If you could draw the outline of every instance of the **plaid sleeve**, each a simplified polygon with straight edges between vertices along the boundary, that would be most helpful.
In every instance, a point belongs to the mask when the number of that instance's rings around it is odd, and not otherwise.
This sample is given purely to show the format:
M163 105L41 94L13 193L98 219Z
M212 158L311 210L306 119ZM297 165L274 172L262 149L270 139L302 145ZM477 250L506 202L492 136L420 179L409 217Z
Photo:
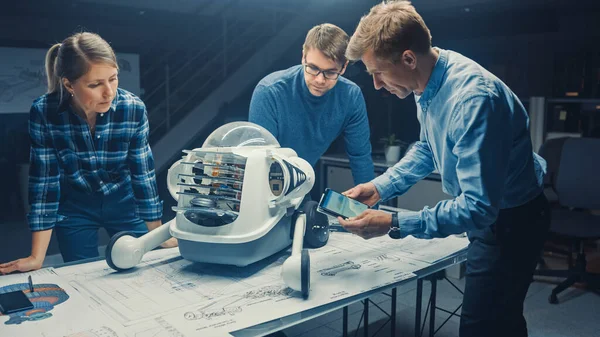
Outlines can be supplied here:
M148 142L149 128L146 109L142 102L141 109L143 109L142 118L130 143L128 157L128 162L131 174L132 185L136 202L136 211L138 216L145 221L153 221L161 218L163 207L162 202L159 198L155 173L153 156Z
M33 105L30 111L29 132L31 145L30 152L29 189L29 195L30 211L27 216L28 222L31 230L36 231L47 230L53 228L57 222L61 221L64 217L58 214L60 194L60 175L57 157L50 134L48 131L47 123L39 105Z

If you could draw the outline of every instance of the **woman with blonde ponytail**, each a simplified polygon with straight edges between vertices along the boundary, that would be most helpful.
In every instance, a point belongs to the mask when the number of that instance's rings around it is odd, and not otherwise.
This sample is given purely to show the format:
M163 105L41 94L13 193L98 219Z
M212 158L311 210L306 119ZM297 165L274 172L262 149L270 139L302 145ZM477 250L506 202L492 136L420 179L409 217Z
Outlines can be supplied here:
M34 101L30 111L29 131L31 143L30 156L29 199L31 210L27 216L32 235L32 250L30 256L0 265L0 275L18 271L24 272L41 268L54 228L64 262L98 257L98 229L102 227L111 235L121 231L128 231L141 235L161 225L162 203L158 195L152 154L148 142L148 119L144 103L132 93L118 87L118 65L114 50L98 34L83 32L75 34L52 46L46 56L47 93ZM165 242L164 247L176 246L176 240Z
M55 66L57 58L61 43L56 43L49 49L46 55L45 62L45 67L47 78L48 93L53 93L57 91L62 89L60 81L60 77L55 75Z

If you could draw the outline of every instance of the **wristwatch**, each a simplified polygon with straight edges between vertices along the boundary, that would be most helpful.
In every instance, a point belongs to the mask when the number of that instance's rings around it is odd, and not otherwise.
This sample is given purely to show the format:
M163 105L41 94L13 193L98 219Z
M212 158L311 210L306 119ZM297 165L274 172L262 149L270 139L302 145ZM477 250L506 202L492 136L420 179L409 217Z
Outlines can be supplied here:
M393 239L400 239L401 237L401 233L399 225L398 217L398 213L394 212L393 214L392 212L392 221L388 235Z

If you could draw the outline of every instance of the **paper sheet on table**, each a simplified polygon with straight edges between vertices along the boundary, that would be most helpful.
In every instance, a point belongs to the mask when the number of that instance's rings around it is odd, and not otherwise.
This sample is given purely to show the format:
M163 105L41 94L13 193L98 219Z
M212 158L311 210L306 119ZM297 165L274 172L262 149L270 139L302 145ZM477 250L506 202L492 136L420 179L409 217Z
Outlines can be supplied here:
M391 254L395 254L410 258L427 263L432 264L437 262L451 255L459 252L467 248L469 242L466 236L460 235L453 235L445 238L425 239L419 239L411 236L401 239L395 240L388 237L382 237L368 240L368 243L383 248L388 249Z
M452 235L446 238L424 239L419 239L411 236L401 239L393 239L386 235L368 240L364 240L364 247L378 248L389 253L406 257L430 264L436 263L442 259L466 249L469 243L468 238L463 234L459 235ZM336 218L329 217L330 224L335 230L344 231L339 224Z
M311 290L308 300L303 300L298 293L292 291L279 280L239 293L200 305L192 306L186 311L177 311L164 316L164 320L175 326L182 327L180 331L187 336L202 335L212 336L221 335L229 331L234 331L298 313L310 309L405 280L415 278L413 271L428 266L421 262L387 253L377 248L364 246L362 238L347 233L334 233L325 247L311 251ZM267 268L278 270L284 259L280 259Z
M126 337L125 332L116 324L84 299L76 288L71 287L65 279L56 274L55 269L48 268L28 273L0 276L0 292L7 292L20 290L26 292L35 309L0 316L0 336L52 337L56 336L79 337ZM31 293L28 281L30 274L32 278L34 291Z
M177 248L155 250L147 253L141 263L130 271L118 273L109 267L104 260L90 263L71 265L54 270L75 287L82 290L82 294L88 303L92 303L105 315L116 322L116 326L128 337L185 337L177 328L163 319L162 315L173 308L184 307L202 298L202 294L194 296L194 290L199 285L207 285L206 293L214 289L209 286L210 282L196 282L201 276L195 270L191 263L182 259ZM103 331L91 331L97 334L89 335L89 331L84 334L69 337L106 337L116 337Z
M115 273L102 261L56 269L58 273L75 285L84 289L90 302L94 302L110 317L120 323L129 336L191 336L202 335L213 336L228 335L229 331L237 330L289 315L397 282L416 277L412 272L427 266L427 264L401 256L364 244L364 240L351 234L334 233L325 247L311 251L311 292L308 300L303 300L299 294L286 287L281 278L281 265L290 254L284 252L247 267L239 267L197 263L184 260L179 256L177 249L153 251L147 254L142 263L130 271L122 273Z
M104 261L71 266L57 269L57 273L69 281L70 285L82 291L89 303L93 303L118 324L129 336L142 337L193 336L197 335L226 336L228 332L238 330L283 317L415 277L413 272L424 268L438 260L465 248L468 243L467 238L452 237L444 239L422 240L411 238L394 240L386 236L369 240L347 233L332 233L328 245L316 250L311 250L311 292L308 300L304 300L284 285L280 274L282 262L290 255L282 252L248 267L238 267L190 262L182 259L177 249L150 251L138 266L130 271L118 273L109 268Z

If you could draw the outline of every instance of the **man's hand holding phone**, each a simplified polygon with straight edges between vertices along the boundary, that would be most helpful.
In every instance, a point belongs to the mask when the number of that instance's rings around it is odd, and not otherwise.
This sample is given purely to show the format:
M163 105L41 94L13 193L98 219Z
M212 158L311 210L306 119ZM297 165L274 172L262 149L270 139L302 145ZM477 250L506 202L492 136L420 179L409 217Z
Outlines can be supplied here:
M345 219L338 217L338 221L347 231L367 239L385 235L389 232L392 221L392 214L378 210L368 209L357 216ZM368 205L371 207L379 202L381 198L379 193L373 183L367 182L356 186L342 193L344 195Z
M369 206L346 196L327 187L322 196L318 206L318 211L329 215L335 217L339 216L345 218L355 217L357 216L369 208Z
M344 229L365 239L369 239L380 236L387 235L390 230L392 222L392 214L383 211L368 209L356 217L345 219L338 217L338 221Z
M369 182L370 183L366 183L360 184L342 193L343 195L361 202L371 207L375 205L376 203L380 201L380 196L378 191L373 183Z

